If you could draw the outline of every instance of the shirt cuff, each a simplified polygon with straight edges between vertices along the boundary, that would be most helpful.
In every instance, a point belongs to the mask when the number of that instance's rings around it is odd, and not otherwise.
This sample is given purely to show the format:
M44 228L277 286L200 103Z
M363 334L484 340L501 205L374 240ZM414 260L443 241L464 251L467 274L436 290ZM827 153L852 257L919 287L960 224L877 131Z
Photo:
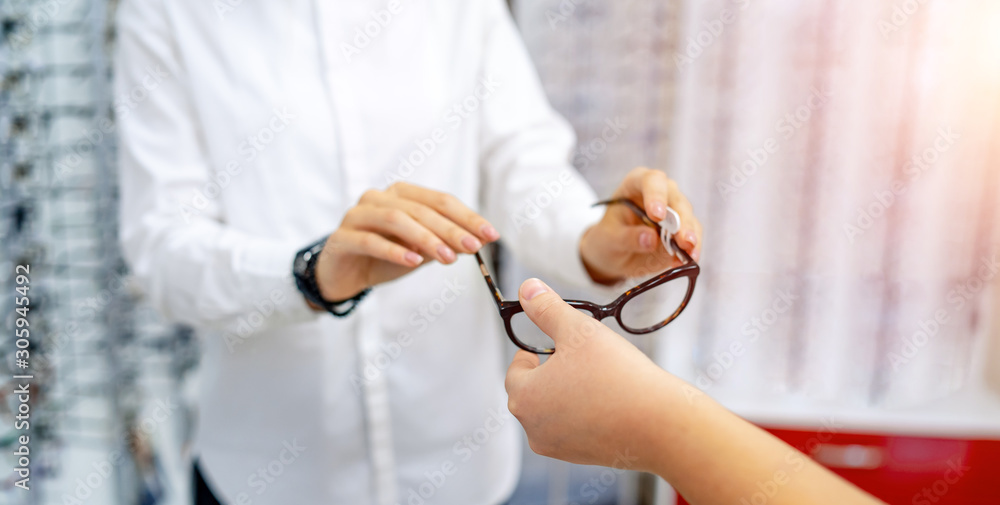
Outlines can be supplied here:
M255 308L260 309L259 305L266 306L273 305L275 314L282 323L296 323L309 322L318 318L323 313L314 310L310 307L296 285L292 270L293 261L297 252L307 245L276 241L254 240L241 249L236 259L236 271L250 284L247 288L247 293L256 293L259 300L250 302Z

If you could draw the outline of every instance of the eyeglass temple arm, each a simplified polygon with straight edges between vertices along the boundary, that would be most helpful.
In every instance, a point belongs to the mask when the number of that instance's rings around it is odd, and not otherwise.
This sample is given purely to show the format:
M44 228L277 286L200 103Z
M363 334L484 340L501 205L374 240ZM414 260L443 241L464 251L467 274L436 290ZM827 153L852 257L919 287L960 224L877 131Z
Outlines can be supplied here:
M687 252L679 246L679 245L672 236L670 239L675 251L680 259L684 265L693 264L696 263Z
M621 204L627 206L635 214L647 225L655 228L659 234L661 228L659 223L650 218L646 212L630 199L624 198L615 198L597 202L592 206L605 206L615 204ZM695 262L686 251L681 248L673 237L670 237L671 243L679 255L679 259L685 264L690 264Z
M495 304L497 305L498 309L502 308L502 302L504 301L501 293L492 278L486 265L484 260L478 250L475 255L482 274L494 299Z

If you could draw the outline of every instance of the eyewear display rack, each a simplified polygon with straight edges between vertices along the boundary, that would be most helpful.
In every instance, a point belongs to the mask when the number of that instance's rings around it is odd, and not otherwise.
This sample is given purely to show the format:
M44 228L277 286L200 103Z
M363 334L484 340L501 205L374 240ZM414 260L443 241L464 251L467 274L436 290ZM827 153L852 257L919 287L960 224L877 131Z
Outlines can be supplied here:
M8 449L12 443L12 373L31 373L31 491L14 488L12 479L3 479L0 494L4 503L32 505L71 502L116 504L182 502L186 497L164 495L166 474L186 436L187 412L177 398L182 377L196 362L192 332L163 323L139 301L134 281L128 276L118 246L115 140L110 60L114 38L111 22L116 1L82 0L44 2L5 0L0 2L0 78L0 185L4 194L0 200L0 296L5 335L0 341L3 359L0 441L3 468L13 468ZM14 265L30 265L31 351L28 370L15 369L12 313L14 309Z
M690 307L654 342L659 364L703 389L730 409L794 442L810 440L833 419L858 438L836 436L812 457L877 489L904 475L919 487L933 483L944 469L910 472L885 456L892 448L918 448L944 437L955 457L993 455L1000 430L997 388L983 390L984 353L1000 340L987 308L996 305L996 277L984 278L983 265L996 255L999 179L996 148L1000 122L995 28L1000 10L985 4L934 4L907 18L906 26L884 29L896 3L835 0L806 3L718 0L682 3L670 26L656 2L627 1L545 0L515 3L520 27L554 106L574 124L582 151L573 159L601 195L607 195L630 166L649 165L668 171L692 202L705 231L701 275ZM628 132L599 153L585 150L601 133L601 120L622 116ZM673 46L643 38L644 26L656 23L661 39L674 35ZM996 479L981 474L963 481L964 490ZM959 459L979 468L991 468L983 459ZM957 491L941 502L966 503ZM657 503L672 503L664 492Z

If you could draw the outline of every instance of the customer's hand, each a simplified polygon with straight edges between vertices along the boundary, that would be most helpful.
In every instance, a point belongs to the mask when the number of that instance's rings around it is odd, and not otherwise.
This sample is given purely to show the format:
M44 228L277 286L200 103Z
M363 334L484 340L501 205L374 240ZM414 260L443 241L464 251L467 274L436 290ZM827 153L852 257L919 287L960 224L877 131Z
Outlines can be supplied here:
M679 264L678 260L666 252L655 229L642 224L638 217L626 207L619 205L609 205L602 220L584 233L579 245L581 257L592 278L598 282L610 284L628 277L641 277L653 274ZM681 228L675 236L676 242L696 260L699 256L702 236L702 229L687 198L679 190L675 182L671 180L661 171L641 167L631 170L614 194L614 198L629 198L644 209L649 217L656 221L662 220L666 215L667 205L677 212L681 220Z
M521 285L519 298L526 315L555 342L556 352L539 366L539 356L522 350L518 352L509 368L505 384L509 397L508 409L521 423L527 433L530 446L536 453L576 463L623 467L638 470L650 470L652 463L647 450L660 446L647 438L662 433L662 426L656 426L654 412L676 406L651 404L654 398L662 399L683 387L683 382L659 368L633 345L595 319L584 315L570 306L546 285L537 279L530 279ZM654 395L654 390L666 391L665 395Z
M401 182L394 184L384 191L370 190L364 193L356 206L348 210L338 229L329 236L316 266L316 279L323 298L330 301L347 299L368 287L400 277L410 272L429 259L448 265L456 260L456 253L475 253L483 244L499 239L499 234L491 224L451 195Z
M532 449L540 454L580 464L594 464L656 473L680 492L690 504L767 503L771 505L815 504L824 505L881 503L838 477L797 450L733 414L691 386L656 366L633 346L599 322L573 309L541 281L532 278L520 286L519 298L527 316L555 341L556 352L541 366L537 355L519 350L509 368L506 380L509 410L522 423Z

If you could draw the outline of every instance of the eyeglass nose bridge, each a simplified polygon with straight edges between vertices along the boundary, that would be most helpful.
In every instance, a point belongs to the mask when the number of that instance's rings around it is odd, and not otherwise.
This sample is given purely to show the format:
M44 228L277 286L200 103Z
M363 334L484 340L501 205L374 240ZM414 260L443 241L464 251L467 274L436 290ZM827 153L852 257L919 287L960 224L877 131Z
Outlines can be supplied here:
M617 309L614 305L608 306L602 306L591 302L580 300L566 300L566 302L578 310L585 310L590 313L593 317L599 321L609 318L615 318Z

